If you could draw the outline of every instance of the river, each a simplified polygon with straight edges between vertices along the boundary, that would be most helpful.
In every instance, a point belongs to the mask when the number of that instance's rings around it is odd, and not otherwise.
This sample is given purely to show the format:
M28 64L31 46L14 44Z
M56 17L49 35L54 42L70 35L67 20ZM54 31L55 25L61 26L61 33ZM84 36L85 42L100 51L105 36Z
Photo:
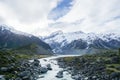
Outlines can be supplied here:
M70 77L72 76L67 72L64 72L63 74L63 78L59 78L55 77L59 71L63 70L63 68L60 68L59 65L58 66L56 59L55 61L56 58L65 57L77 56L79 55L61 55L57 56L54 56L46 58L39 59L40 61L41 66L46 66L47 64L51 64L52 70L49 70L47 73L43 74L42 74L39 76L40 78L36 80L74 80Z

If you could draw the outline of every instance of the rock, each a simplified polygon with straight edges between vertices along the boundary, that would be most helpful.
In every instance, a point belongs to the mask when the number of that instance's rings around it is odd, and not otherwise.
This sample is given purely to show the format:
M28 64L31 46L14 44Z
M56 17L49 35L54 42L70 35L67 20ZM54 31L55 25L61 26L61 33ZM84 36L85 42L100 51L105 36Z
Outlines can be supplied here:
M66 79L61 79L64 80L68 80Z
M21 71L16 73L18 76L19 77L23 80L34 80L38 79L39 75L42 73L46 73L47 71L45 67L45 69L41 67L40 63L39 65L40 61L36 59L35 58L33 62L26 61L22 61L19 67L18 66L18 70Z
M120 72L114 72L110 74L110 77L113 78L118 78L119 77L120 79Z
M0 75L0 80L5 80L5 79L4 75Z
M30 65L30 62L28 61L23 61L22 64L22 66L27 67L31 66Z
M17 75L23 79L26 79L30 77L31 76L30 71L25 71L21 72Z
M46 65L48 70L52 70L51 66L52 65L48 64Z
M71 78L77 80L81 80L81 79L79 75L73 75L75 76L71 76Z
M18 72L19 71L14 71L14 74L17 74Z
M34 59L34 62L40 63L41 62L37 59Z
M60 67L65 68L65 64L63 62L59 62L58 64Z
M67 67L67 70L72 70L72 67Z
M41 73L45 73L49 70L45 67L41 67L40 69Z
M63 71L59 71L56 76L58 78L63 78Z
M118 63L120 61L120 57L119 56L115 56L113 57L112 58L112 63Z
M13 64L8 65L8 70L13 70L15 66L15 63L11 63Z
M117 67L115 68L119 70L120 70L120 66L119 66Z
M39 66L40 61L38 59L34 59L33 64L35 66Z
M22 80L22 79L18 77L19 78L14 79L17 80Z
M88 80L90 78L87 77L85 78L84 79L84 80Z
M39 78L44 78L44 76L40 76Z
M47 59L42 59L45 61L47 61Z
M8 68L6 67L1 67L0 71L5 72L9 71L8 70Z
M96 76L91 77L94 79L95 79L98 77Z

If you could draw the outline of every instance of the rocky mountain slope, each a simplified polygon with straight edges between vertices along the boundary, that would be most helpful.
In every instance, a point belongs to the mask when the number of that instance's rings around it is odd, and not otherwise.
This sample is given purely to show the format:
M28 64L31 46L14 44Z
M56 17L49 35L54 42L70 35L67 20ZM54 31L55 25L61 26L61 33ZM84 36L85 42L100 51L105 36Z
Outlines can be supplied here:
M51 53L51 47L47 44L38 38L38 37L28 34L18 31L13 28L11 28L5 25L0 25L0 49L6 48L4 49L8 48L6 49L16 48L24 46L31 44L35 44L39 46L39 49L41 49L41 54L43 52L44 54L45 50L49 52L50 51Z
M85 33L81 31L68 33L63 33L62 31L59 31L55 32L51 34L48 36L42 38L42 40L49 44L52 48L54 52L59 53L78 53L83 51L84 53L84 50L88 52L95 49L116 49L120 47L120 36L119 34L111 33L98 34L92 33Z

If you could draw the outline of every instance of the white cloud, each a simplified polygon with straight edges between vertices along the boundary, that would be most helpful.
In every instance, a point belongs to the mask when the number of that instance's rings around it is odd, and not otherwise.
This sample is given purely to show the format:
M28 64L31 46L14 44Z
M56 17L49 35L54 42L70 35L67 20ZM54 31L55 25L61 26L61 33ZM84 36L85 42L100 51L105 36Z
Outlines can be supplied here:
M49 20L47 20L47 16L48 14L51 10L51 9L57 5L57 1L59 0L0 0L0 19L2 20L1 24L6 24L14 27L19 30L26 32L31 33L39 27L42 28L46 28L44 27L48 26L48 24Z
M88 32L97 32L95 33L104 32L116 32L120 33L120 24L119 26L120 20L120 0L74 0L74 2L72 5L71 9L67 14L60 18L56 21L52 20L49 20L47 17L50 11L57 6L58 1L62 1L60 0L0 0L0 24L4 23L5 24L10 25L14 27L19 30L30 33L35 34L42 35L46 35L54 31L61 30L65 32L69 32L83 30L81 31Z
M120 4L120 0L76 0L76 2L71 10L68 14L63 17L61 17L58 21L58 22L63 22L63 25L62 23L57 26L56 24L54 25L58 27L62 25L62 26L67 27L66 31L70 30L70 28L75 31L80 30L87 32L97 32L97 33L101 32L105 32L109 31L114 32L119 32L120 34L120 29L117 27L120 27L120 25L118 23L120 23L120 7L119 2ZM85 20L81 23L76 25L77 24L71 24L72 23L76 22L77 21L82 19L83 19ZM119 18L117 18L117 22L116 22L114 18L116 18L114 17L119 17ZM69 22L67 23L66 25L66 22ZM69 25L68 23L70 23ZM65 31L65 28L64 29Z

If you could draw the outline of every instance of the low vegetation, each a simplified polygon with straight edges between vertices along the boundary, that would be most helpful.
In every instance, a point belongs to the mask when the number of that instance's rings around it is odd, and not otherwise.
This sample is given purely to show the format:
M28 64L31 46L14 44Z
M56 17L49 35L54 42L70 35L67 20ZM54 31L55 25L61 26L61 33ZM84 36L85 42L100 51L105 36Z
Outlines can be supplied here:
M109 50L111 51L106 51L101 53L91 54L86 54L82 56L74 57L70 57L60 58L58 59L59 63L60 66L64 68L68 68L68 69L73 76L77 75L79 74L84 76L84 78L88 78L88 80L93 80L94 78L102 80L109 80L120 79L120 52L116 51L115 51ZM79 79L78 80L82 78L78 76Z
M50 55L46 54L47 55L39 54L34 53L35 51L27 47L26 49L25 46L23 50L23 48L13 49L6 50L8 49L0 50L0 75L4 75L6 79L7 80L11 79L12 77L13 79L17 76L16 73L18 74L19 72L19 67L20 67L22 63L27 62L29 60L34 59L38 59L46 57L51 56L51 53ZM29 54L29 53L31 50L32 52Z

